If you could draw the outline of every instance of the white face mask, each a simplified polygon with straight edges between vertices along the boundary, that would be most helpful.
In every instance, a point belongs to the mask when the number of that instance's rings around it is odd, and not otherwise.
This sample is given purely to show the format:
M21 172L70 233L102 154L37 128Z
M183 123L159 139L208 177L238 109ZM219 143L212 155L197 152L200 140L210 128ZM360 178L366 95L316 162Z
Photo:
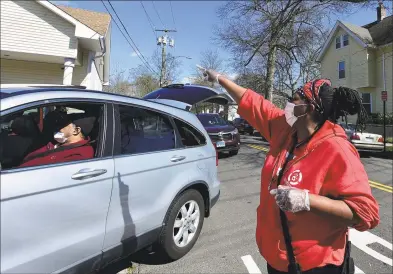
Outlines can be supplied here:
M64 134L65 133L59 132L58 132L54 134L54 138L57 142L62 144L66 142L67 140L67 139Z
M285 117L288 124L292 127L299 117L302 117L306 115L308 113L303 114L300 116L296 117L294 114L294 110L295 106L307 105L308 104L304 104L296 105L290 102L287 102L286 106L284 112L285 110Z

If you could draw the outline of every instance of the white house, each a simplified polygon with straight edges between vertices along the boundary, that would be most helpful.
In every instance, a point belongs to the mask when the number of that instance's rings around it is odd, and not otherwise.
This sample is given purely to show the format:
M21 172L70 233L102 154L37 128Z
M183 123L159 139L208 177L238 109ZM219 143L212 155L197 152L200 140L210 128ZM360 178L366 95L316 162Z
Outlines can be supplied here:
M109 73L111 37L111 18L109 14L56 5L48 1L21 1L1 0L1 45L0 49L1 73L0 84L57 84L85 86L89 89L102 90L103 86L109 83Z

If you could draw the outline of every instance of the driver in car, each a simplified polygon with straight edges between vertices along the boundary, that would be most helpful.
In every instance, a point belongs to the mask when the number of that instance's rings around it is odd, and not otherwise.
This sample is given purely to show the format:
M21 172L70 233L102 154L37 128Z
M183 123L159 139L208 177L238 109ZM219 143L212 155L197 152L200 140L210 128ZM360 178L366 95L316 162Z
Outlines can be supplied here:
M91 117L78 119L73 121L71 119L65 112L54 111L54 113L52 113L55 126L55 131L53 136L56 144L49 142L48 144L29 154L25 157L20 167L24 167L44 165L64 162L90 159L94 157L94 150L90 143L90 139L86 136L91 129L94 122Z

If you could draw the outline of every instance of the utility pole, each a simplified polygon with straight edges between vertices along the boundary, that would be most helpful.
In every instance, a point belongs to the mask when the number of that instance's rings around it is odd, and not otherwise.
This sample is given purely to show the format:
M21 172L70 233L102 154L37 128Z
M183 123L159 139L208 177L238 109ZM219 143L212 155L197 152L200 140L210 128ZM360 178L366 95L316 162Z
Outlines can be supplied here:
M162 61L160 79L160 87L161 87L165 86L167 81L166 76L166 47L168 43L170 47L174 47L174 39L169 37L168 37L167 33L170 32L177 32L176 30L164 29L156 29L155 31L165 32L164 33L164 35L157 38L157 45L161 46L162 48Z

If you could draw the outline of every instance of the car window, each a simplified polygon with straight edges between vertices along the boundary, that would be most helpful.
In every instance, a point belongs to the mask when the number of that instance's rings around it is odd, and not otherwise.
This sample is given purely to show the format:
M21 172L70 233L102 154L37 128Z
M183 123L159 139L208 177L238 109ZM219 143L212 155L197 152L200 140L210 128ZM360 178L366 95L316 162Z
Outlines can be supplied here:
M201 122L203 126L207 127L212 126L223 126L228 125L228 122L224 120L224 119L217 115L199 115L198 118Z
M202 133L201 133L196 129L190 125L178 119L174 118L174 121L179 132L181 139L182 143L184 146L189 147L197 146L206 144L206 139Z
M99 118L102 114L103 108L103 104L83 103L61 103L28 108L1 117L0 150L0 161L2 170L24 167L40 166L75 161L85 160L93 158L98 154L96 149L99 138ZM72 109L76 111L69 112L68 109Z
M355 126L352 124L339 123L341 124L338 124L346 130L350 130L353 131L355 130Z
M128 154L143 153L168 150L175 148L175 135L174 130L168 117L165 115L149 110L141 108L128 106L119 106L121 129L121 154Z

